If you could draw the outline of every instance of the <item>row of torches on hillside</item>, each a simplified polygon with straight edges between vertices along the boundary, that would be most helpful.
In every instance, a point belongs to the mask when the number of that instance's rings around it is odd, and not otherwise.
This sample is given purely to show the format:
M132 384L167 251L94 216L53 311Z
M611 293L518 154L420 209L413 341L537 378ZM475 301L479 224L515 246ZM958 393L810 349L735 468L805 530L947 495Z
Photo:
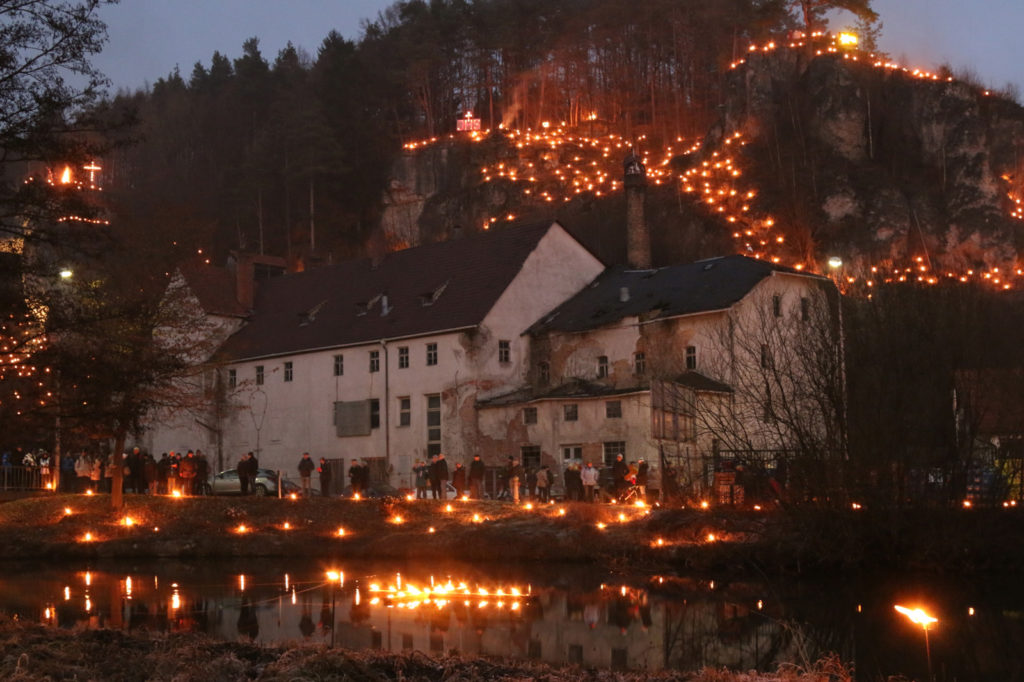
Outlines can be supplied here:
M702 149L699 140L687 146L683 138L677 138L683 149L667 146L654 166L650 149L639 152L649 180L657 186L675 181L681 193L693 195L697 204L721 219L732 231L738 253L801 270L829 272L843 290L860 284L869 289L881 283L906 282L936 284L942 279L961 282L978 281L1004 290L1014 288L1014 280L1024 274L1024 267L994 267L984 270L934 272L926 258L918 255L910 266L870 266L867 273L855 276L837 257L829 258L826 268L807 260L786 258L784 237L776 232L777 223L772 216L755 215L750 202L758 195L755 189L736 184L742 173L733 157L716 150L699 165L677 174L669 165L674 156L692 154ZM585 193L598 197L622 190L623 184L618 178L620 156L647 140L643 135L632 142L619 135L590 136L569 132L566 123L543 122L540 130L506 130L503 125L497 130L520 150L534 150L547 162L547 154L566 152L567 160L551 159L550 168L525 158L481 168L482 182L501 180L529 185L522 194L544 203L565 203ZM869 59L874 67L895 70L918 79L940 80L938 74L876 59L873 55L856 52L857 36L846 32L833 36L814 31L809 39L825 44L816 54L842 52L845 60ZM807 39L799 33L785 46L773 42L749 45L750 53L763 53L786 47L793 49L805 48ZM740 148L747 143L739 131L723 137L723 147ZM487 217L481 226L485 230L499 222L511 222L518 217L512 213ZM1024 221L1024 202L1012 193L1008 196L1013 205L1010 216ZM405 149L411 151L439 142L437 137L405 144ZM467 134L472 141L481 141L493 133L489 130L474 130ZM733 62L730 67L737 68L747 60ZM446 139L457 139L463 135L451 134ZM586 120L597 120L595 111Z

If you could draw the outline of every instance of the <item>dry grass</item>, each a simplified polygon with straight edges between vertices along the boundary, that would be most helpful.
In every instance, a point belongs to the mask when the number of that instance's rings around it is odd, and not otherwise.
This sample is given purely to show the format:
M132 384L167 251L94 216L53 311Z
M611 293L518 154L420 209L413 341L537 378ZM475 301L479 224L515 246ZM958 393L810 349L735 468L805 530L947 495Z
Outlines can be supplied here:
M774 674L707 670L691 673L669 672L621 672L553 666L528 662L453 655L435 657L416 652L397 654L381 652L355 652L310 645L263 647L243 642L221 642L196 634L153 636L110 630L69 631L19 623L0 617L0 679L29 682L67 679L130 682L146 680L185 682L193 680L327 681L332 680L374 681L392 680L421 681L519 680L636 682L651 680L686 680L697 682L850 682L853 674L835 659L826 659L806 669L788 667Z
M48 495L0 504L0 549L8 558L67 557L122 557L289 556L300 550L306 555L330 556L342 552L353 558L425 558L450 555L455 551L465 560L501 559L579 561L607 560L622 556L654 563L667 560L681 548L702 547L707 530L716 523L706 514L676 510L652 510L618 505L561 504L528 506L490 501L436 501L376 500L221 498L175 498L127 495L124 511L114 514L105 495ZM719 523L719 538L742 538ZM655 546L655 538L663 538L664 546ZM132 518L132 526L125 526L125 516ZM91 542L81 541L90 532Z

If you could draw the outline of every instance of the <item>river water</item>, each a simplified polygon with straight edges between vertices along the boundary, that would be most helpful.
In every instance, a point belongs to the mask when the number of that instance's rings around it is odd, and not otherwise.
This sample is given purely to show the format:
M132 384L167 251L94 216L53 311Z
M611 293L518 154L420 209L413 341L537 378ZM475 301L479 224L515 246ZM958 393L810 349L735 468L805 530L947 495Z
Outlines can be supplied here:
M356 649L412 650L490 655L600 668L643 670L696 670L706 666L745 670L775 670L782 662L803 665L830 651L856 666L858 680L880 680L893 673L924 681L930 665L935 680L1024 680L1024 586L1017 580L946 581L909 576L803 581L781 579L728 581L709 576L629 576L573 566L374 564L352 562L253 560L245 562L203 562L115 563L57 567L35 564L0 563L0 611L57 627L102 627L135 630L200 632L228 640L245 639L265 643L316 642ZM939 620L926 632L895 611L894 604L924 607Z

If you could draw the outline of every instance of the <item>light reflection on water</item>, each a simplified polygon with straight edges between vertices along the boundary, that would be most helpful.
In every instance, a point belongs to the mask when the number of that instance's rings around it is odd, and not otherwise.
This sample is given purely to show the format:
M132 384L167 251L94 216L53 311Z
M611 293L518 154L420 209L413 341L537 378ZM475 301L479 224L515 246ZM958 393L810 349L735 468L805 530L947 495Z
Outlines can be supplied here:
M311 642L352 648L480 654L604 668L696 670L706 666L748 670L774 670L782 663L804 664L829 651L856 663L859 679L882 679L889 674L922 675L926 668L921 632L906 626L892 610L891 599L924 600L941 613L939 625L929 635L937 679L1012 679L1022 673L1015 656L1024 643L1016 597L1003 591L1004 606L996 609L984 593L951 596L942 585L914 592L901 583L875 584L868 590L838 582L830 584L730 582L684 577L615 577L576 567L545 569L473 565L423 566L419 565L262 561L246 563L109 564L61 570L7 563L0 584L0 610L54 626L202 632L228 641L243 638L263 643Z

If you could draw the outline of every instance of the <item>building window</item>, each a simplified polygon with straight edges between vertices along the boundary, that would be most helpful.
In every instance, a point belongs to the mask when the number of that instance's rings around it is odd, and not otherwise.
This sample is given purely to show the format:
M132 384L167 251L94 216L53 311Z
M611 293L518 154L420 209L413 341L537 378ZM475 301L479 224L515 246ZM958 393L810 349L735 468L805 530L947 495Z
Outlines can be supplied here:
M380 355L379 351L374 350L369 352L369 372L374 373L379 372L380 368Z
M578 421L578 404L568 404L563 406L564 417L564 421Z
M229 389L234 389L237 385L237 369L227 369L227 384Z
M598 378L604 378L608 377L609 373L609 365L607 356L598 356L597 374Z
M401 397L398 399L399 403L399 422L398 426L404 427L405 426L410 426L411 422L411 398L407 397Z
M264 366L256 366L255 371L255 381L256 385L264 385Z
M563 445L562 448L563 461L567 462L572 461L578 461L582 462L583 456L583 449L582 445L576 444L571 445Z
M604 463L606 466L610 466L614 464L618 455L622 455L624 460L626 454L625 441L615 441L611 442L603 442L603 451Z
M524 407L523 410L523 420L524 424L536 424L538 415L537 408L535 407Z
M622 418L622 405L620 400L606 401L606 418L612 419L613 418Z
M409 367L409 347L399 347L398 352L398 369L404 369Z
M426 346L426 364L429 366L434 366L438 364L438 351L436 343L428 343Z
M432 457L441 452L441 400L440 395L426 395L427 401L426 419L427 423L427 456Z
M370 413L370 425L371 429L380 428L380 403L379 399L369 399Z
M293 362L288 361L284 363L284 376L283 380L286 382L292 382L294 377Z
M499 340L498 345L498 359L500 363L510 363L511 346L510 341L506 340Z
M695 346L687 346L685 353L685 364L687 370L695 370L697 367L697 350Z
M638 352L634 354L634 371L636 375L644 375L646 372L646 363L645 354L642 352Z
M774 317L781 317L782 313L781 296L777 294L772 296L772 309Z
M333 358L334 376L343 376L344 372L344 359L343 355L335 355Z
M771 368L771 357L768 344L762 344L760 351L760 364L762 368Z
M810 317L810 299L806 297L801 297L800 301L801 319L803 321L808 321Z
M524 469L538 468L540 466L541 454L541 450L540 446L532 445L521 447L521 463Z
M538 365L538 381L540 385L547 385L550 381L550 365L546 362L540 362Z

